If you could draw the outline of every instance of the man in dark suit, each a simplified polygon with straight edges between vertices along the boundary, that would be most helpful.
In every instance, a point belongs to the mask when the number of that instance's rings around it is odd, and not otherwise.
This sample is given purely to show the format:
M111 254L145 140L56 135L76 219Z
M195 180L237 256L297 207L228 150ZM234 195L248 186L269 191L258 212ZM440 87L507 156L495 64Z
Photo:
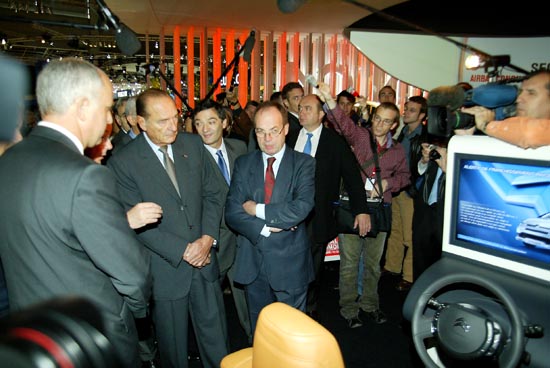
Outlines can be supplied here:
M305 312L308 284L313 280L314 274L310 249L304 221L314 205L314 194L315 160L310 156L295 151L285 145L285 138L289 129L285 108L274 102L264 102L258 107L255 117L255 130L261 151L256 150L240 157L236 161L226 205L225 217L228 225L238 233L237 244L236 269L234 279L245 286L252 330L254 332L259 313L263 307L275 301L283 302Z
M114 149L119 146L123 146L128 143L133 139L129 134L131 129L125 117L125 110L128 99L127 97L125 98L120 98L116 100L113 109L113 115L115 123L118 128L118 130L111 140Z
M216 172L212 166L206 163L207 153L199 136L185 133L178 134L178 112L174 102L166 92L155 89L149 89L139 95L136 102L137 115L142 134L122 148L107 162L117 177L120 196L127 209L142 201L158 203L163 209L163 217L159 222L142 228L138 232L143 243L151 251L153 280L153 313L162 367L187 367L188 324L190 315L194 327L203 367L218 367L222 358L228 353L229 348L222 292L218 281L219 271L215 249L218 238L223 205L222 192L215 183Z
M299 106L299 120L302 127L300 131L288 136L287 143L297 151L307 153L314 157L316 162L315 177L315 207L306 220L315 270L315 279L309 287L307 305L307 313L317 320L317 305L319 289L319 280L327 246L337 235L333 210L334 203L339 200L340 187L342 182L349 196L352 210L355 216L355 224L361 236L365 236L367 232L367 222L371 220L367 213L367 198L357 162L349 146L344 139L334 131L327 128L322 124L325 114L322 108L322 103L318 96L312 94L301 99Z
M196 106L193 112L193 123L197 132L201 137L205 148L209 154L207 160L215 169L216 173L214 180L226 199L229 188L230 179L234 169L234 163L237 157L248 152L245 142L238 139L224 138L223 134L228 125L225 109L221 104L209 99ZM235 271L234 264L236 252L236 234L228 228L223 216L220 227L220 237L217 255L220 271L220 285L224 282L227 276L240 323L249 340L252 341L248 311L244 288L234 284L234 275Z
M92 147L99 143L107 124L111 124L112 86L106 74L88 62L72 58L50 62L42 71L37 78L36 93L42 120L24 140L8 150L0 161L0 193L1 199L0 250L5 269L12 312L51 298L80 295L92 301L102 313L106 336L113 345L122 367L136 367L139 363L137 337L133 317L144 317L151 288L150 262L148 254L128 225L124 208L112 193L116 193L116 182L110 170L83 155L84 148Z

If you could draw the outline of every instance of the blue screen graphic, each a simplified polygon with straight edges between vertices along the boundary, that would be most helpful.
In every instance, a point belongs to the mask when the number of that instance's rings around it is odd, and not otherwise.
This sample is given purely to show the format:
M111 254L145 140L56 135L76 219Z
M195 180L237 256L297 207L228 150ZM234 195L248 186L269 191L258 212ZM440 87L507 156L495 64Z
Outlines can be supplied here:
M461 240L461 245L474 250L510 259L550 270L550 168L548 162L540 162L540 165L519 163L500 162L480 160L478 155L476 159L462 158L458 160L458 187L453 198L456 207L454 225L456 239Z

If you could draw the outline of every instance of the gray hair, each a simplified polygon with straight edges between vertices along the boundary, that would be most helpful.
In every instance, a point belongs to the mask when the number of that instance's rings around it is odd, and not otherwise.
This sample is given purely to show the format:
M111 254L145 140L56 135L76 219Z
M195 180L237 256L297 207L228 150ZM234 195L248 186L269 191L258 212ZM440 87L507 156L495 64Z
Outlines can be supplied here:
M127 101L125 107L125 115L128 116L132 116L137 115L136 110L136 97L132 96Z
M89 62L75 58L67 58L50 62L38 75L36 87L36 97L41 115L45 116L52 113L62 114L68 111L69 108L77 98L86 97L92 100L96 99L100 90L103 86L103 82L101 78L101 70Z

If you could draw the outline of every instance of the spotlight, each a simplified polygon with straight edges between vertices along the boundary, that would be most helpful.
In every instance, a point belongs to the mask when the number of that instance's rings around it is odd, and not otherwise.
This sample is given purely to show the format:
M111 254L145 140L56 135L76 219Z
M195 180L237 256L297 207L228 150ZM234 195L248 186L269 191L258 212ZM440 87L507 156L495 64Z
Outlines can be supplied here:
M497 56L473 54L468 56L465 60L465 67L470 70L474 70L483 67L487 70L489 68L493 68L504 67L510 65L510 55L495 55Z

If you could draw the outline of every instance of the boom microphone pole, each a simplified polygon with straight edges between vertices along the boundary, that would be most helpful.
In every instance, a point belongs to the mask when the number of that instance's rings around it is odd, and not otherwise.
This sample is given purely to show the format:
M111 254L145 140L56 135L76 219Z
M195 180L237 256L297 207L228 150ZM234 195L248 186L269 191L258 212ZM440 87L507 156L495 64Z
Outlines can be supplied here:
M157 64L148 64L144 66L146 70L146 74L148 69L150 71L148 72L153 72L158 75L165 81L168 86L174 93L182 102L185 106L185 108L187 112L191 112L193 110L192 109L185 99L173 85L170 81L159 68Z
M221 81L238 61L242 55L246 62L250 62L251 52L254 46L255 42L255 32L256 31L252 30L249 35L244 44L244 45L235 56L232 61L228 64L223 72L216 82L212 86L210 90L206 95L202 101L204 101L212 97L213 93L218 87Z

